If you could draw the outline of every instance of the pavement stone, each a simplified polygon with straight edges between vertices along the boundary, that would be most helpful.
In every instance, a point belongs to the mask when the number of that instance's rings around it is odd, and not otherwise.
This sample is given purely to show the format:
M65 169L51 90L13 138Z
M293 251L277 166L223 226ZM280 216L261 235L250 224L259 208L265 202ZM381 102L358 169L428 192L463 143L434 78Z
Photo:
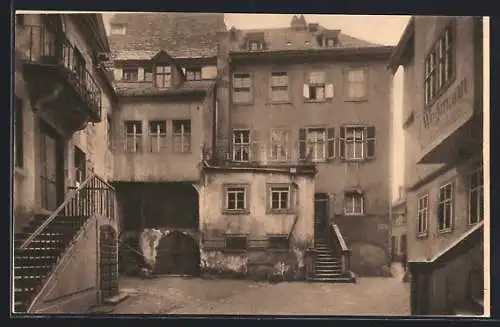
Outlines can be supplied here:
M285 282L274 284L243 280L187 278L175 277L161 277L150 279L122 278L120 282L121 291L129 294L129 299L118 305L113 314L196 314L207 315L218 314L241 315L354 315L410 315L409 294L409 283L402 283L400 272L396 267L395 276L390 278L376 277L357 278L357 283L325 283Z

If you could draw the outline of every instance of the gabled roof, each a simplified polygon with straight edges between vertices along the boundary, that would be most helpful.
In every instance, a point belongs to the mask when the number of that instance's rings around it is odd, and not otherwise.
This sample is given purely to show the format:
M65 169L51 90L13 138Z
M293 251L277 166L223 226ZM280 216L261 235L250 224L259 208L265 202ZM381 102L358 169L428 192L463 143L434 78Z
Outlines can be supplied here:
M317 50L326 49L331 50L331 48L326 48L320 45L318 41L318 36L323 33L331 35L337 34L339 43L337 47L342 49L351 48L384 47L385 45L373 43L356 38L341 32L340 30L330 30L320 25L317 25L317 30L313 31L307 28L301 29L295 29L290 27L262 29L234 30L234 35L231 41L231 52L235 53L244 52L249 52L244 47L245 42L247 35L253 35L259 33L263 34L266 47L261 51L266 52L282 51L291 50L295 51L300 50Z
M149 60L161 50L163 50L174 58L200 58L215 57L217 53L217 32L225 31L224 14L200 13L119 13L112 17L110 24L121 24L126 25L126 35L109 35L109 40L113 60Z

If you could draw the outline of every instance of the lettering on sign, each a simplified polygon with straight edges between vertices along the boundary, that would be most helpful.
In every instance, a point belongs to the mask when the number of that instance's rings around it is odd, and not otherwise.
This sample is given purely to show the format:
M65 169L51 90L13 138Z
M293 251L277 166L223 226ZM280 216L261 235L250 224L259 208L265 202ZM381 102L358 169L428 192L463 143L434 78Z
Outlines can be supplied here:
M468 92L468 82L465 77L456 87L450 95L436 102L437 104L424 111L423 119L425 128L429 128L435 126L439 124L441 118L447 113L454 108L458 101L464 97Z

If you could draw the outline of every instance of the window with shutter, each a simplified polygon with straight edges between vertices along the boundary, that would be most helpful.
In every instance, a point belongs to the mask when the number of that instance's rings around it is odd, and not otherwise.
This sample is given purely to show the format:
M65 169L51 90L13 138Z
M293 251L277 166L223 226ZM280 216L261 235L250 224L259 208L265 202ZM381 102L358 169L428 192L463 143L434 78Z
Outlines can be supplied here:
M366 156L368 159L375 158L375 127L373 126L368 126L366 130L367 136L366 141L366 145L367 149L366 152Z
M306 129L299 129L299 159L301 160L305 160L307 155L306 153L307 149L306 142Z
M335 157L335 128L328 128L327 131L327 158L330 159L334 159Z

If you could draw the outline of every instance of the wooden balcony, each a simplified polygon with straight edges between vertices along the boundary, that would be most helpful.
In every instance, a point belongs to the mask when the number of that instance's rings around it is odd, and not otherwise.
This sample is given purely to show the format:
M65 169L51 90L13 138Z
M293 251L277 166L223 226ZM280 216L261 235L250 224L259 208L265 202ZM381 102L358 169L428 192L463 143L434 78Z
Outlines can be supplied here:
M53 32L43 24L34 26L24 26L16 34L16 54L22 58L23 64L23 73L35 110L53 110L55 115L63 117L65 125L72 126L76 129L88 122L101 122L101 90L85 66L85 62L79 50L71 44L64 34Z

